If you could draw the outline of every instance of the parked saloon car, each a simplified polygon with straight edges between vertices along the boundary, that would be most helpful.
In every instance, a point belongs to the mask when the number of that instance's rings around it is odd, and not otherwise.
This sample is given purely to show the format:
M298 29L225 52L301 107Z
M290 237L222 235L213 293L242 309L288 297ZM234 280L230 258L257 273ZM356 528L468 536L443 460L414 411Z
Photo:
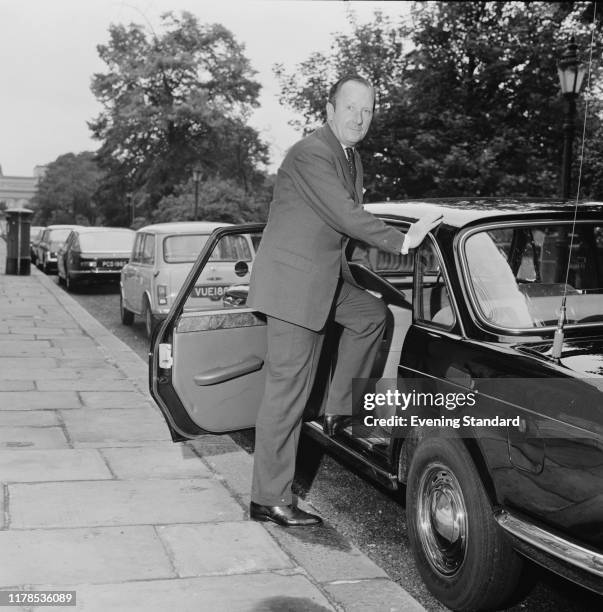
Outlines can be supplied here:
M114 227L80 227L72 230L58 253L58 277L59 283L65 283L67 290L72 291L83 283L92 283L115 282L119 281L120 273L124 265L128 262L135 236L135 232L131 229Z
M50 225L45 228L37 245L36 259L38 268L47 274L57 272L57 253L72 229L79 226L73 225Z
M149 338L156 324L165 318L176 296L212 231L230 224L210 222L175 222L147 226L138 230L131 258L121 273L120 309L122 322L126 325L132 325L135 315L143 317ZM217 246L204 273L199 279L194 290L195 303L213 306L221 300L226 289L236 283L247 283L254 251L252 241L246 236L227 236Z
M563 203L476 199L372 204L365 208L403 229L426 212L438 209L445 216L442 225L408 256L396 256L369 248L365 263L350 264L357 282L386 302L390 316L374 375L374 396L363 395L355 423L331 440L322 434L319 412L330 370L337 328L329 329L318 378L307 413L304 431L354 462L359 469L392 489L406 484L406 512L409 537L419 571L431 592L452 609L488 609L503 605L517 588L526 557L599 593L603 593L603 227L603 204L579 204L574 227L574 207ZM228 291L222 301L199 304L194 297L199 277L211 270L214 247L227 236L261 234L261 224L220 229L210 238L154 341L150 358L152 395L163 412L174 441L253 427L263 388L266 350L265 318L245 305L240 287L234 300ZM566 317L561 334L556 331L564 297Z

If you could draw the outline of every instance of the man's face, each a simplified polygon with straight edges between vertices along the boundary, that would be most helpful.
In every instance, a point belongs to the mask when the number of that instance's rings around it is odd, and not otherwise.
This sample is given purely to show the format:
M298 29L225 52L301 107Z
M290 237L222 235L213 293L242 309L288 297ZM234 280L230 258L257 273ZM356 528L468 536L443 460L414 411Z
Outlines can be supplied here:
M356 81L347 81L340 89L335 101L335 107L328 101L327 106L327 122L340 142L347 147L353 147L364 138L369 128L373 114L374 96L372 88Z

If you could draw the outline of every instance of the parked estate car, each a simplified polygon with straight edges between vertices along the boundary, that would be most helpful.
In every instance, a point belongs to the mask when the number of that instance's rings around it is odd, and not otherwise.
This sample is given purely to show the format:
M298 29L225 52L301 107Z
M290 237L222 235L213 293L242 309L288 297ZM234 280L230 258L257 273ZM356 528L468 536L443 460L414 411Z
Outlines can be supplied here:
M80 226L74 225L51 225L44 228L42 235L37 245L36 258L37 267L47 274L56 273L57 269L57 254L59 249L66 239L72 229Z
M38 245L43 233L44 226L30 226L30 259L32 264L35 265L37 264L37 249Z
M330 439L323 434L320 415L337 341L337 326L327 329L319 375L307 409L304 431L351 461L361 471L393 490L405 485L408 534L418 568L429 590L451 609L495 609L506 604L516 591L527 558L603 595L603 204L591 202L574 206L560 202L499 199L370 203L365 208L402 230L429 211L443 212L443 223L406 257L366 248L364 263L349 264L357 282L384 301L389 311L387 329L372 377L372 391L354 399L359 404L353 424ZM222 300L201 304L195 299L199 280L212 271L215 249L226 238L262 235L262 224L222 228L211 235L154 340L150 357L151 394L162 411L174 441L253 427L264 387L266 348L265 317L245 304L245 287L226 291Z
M146 226L138 230L130 260L121 273L120 310L122 323L132 325L135 315L143 317L147 333L150 338L155 325L165 317L190 270L213 230L230 224L211 222L174 222ZM245 236L227 236L220 242L204 274L200 277L195 290L195 298L198 302L212 304L221 299L226 289L235 283L248 282L254 248L250 238Z
M132 248L136 232L128 228L110 227L80 227L72 230L63 245L59 250L57 257L59 283L65 283L68 291L72 291L83 283L99 283L115 281L119 281L121 270L127 264Z

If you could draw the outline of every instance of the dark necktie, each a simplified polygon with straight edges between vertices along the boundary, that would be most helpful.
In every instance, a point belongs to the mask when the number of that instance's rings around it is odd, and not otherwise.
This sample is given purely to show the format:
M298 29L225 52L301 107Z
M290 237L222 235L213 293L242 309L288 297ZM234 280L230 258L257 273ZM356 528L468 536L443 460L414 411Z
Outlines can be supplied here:
M352 148L346 147L345 149L348 165L349 170L353 180L354 185L356 182L356 168L355 164L354 151Z

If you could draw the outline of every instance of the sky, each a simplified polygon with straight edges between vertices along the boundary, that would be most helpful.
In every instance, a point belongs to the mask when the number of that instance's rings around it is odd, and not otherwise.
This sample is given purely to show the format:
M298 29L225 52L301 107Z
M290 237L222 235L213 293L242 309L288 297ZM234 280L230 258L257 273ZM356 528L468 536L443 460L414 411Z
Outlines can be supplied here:
M399 1L289 0L0 0L0 165L5 176L32 176L34 167L52 162L63 153L97 150L99 142L92 139L86 122L96 117L102 109L89 89L93 73L105 72L106 67L98 56L96 45L108 42L108 26L113 23L138 23L158 29L160 15L168 11L190 11L203 23L221 23L242 43L252 66L259 73L254 77L262 86L260 106L249 121L270 146L272 172L277 168L285 152L301 135L287 123L294 117L293 111L278 102L278 84L272 72L274 63L282 63L288 73L315 51L328 52L335 33L351 33L351 27L345 17L351 9L359 23L371 21L376 9L395 20L408 15L410 2Z

